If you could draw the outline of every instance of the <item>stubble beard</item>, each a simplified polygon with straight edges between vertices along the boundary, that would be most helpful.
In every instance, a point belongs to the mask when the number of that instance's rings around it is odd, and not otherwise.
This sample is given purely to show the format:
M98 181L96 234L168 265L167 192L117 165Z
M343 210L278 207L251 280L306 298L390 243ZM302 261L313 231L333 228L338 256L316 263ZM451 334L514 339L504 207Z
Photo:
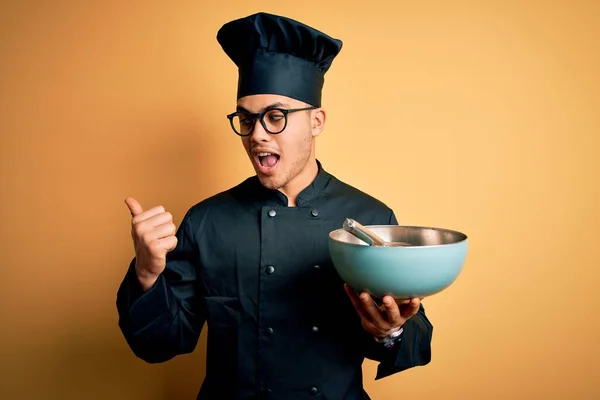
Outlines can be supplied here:
M312 135L309 130L302 144L303 151L301 152L300 157L293 162L290 168L284 176L277 179L277 175L272 177L264 177L259 175L259 179L266 188L273 190L278 190L286 186L306 168L308 161L312 152L313 146Z

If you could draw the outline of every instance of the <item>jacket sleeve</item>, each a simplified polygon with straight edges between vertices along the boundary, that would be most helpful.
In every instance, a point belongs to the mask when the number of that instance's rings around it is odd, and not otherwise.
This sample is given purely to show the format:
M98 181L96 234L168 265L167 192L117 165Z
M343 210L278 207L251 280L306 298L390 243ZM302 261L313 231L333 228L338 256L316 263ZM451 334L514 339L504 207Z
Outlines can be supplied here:
M380 379L413 367L427 365L431 359L431 344L433 327L426 315L423 305L421 305L419 311L404 324L403 330L400 341L392 348L386 348L381 344L378 343L370 336L365 339L367 341L366 350L366 358L379 362L375 380Z
M433 331L433 327L427 316L423 305L421 304L418 312L405 323L403 329L400 340L394 347L388 348L377 342L368 334L366 340L366 358L379 362L377 373L375 379L380 379L413 367L419 366L423 366L429 363L431 359L431 344ZM388 224L393 225L398 225L395 214L391 211Z
M150 363L164 362L180 354L191 353L196 347L205 319L204 306L199 302L201 297L196 294L199 256L193 230L194 224L188 211L176 233L178 241L176 248L168 254L166 268L152 287L144 293L134 271L135 257L131 262L117 293L116 305L119 317L119 327L128 344L136 356Z

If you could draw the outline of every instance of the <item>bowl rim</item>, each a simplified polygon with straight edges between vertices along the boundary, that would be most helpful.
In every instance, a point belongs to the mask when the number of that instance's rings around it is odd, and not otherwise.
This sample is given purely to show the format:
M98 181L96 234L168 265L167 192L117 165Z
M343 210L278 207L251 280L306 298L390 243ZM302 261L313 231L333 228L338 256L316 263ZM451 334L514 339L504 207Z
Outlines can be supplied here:
M415 249L432 248L456 245L464 242L468 242L469 238L467 234L457 230L447 228L443 228L431 226L409 225L383 225L363 225L367 228L382 228L397 227L406 228L429 229L452 233L464 236L464 239L451 243L432 245L425 246L421 246L399 247L405 250L411 249ZM339 228L329 232L328 236L331 241L350 246L373 247L365 244L351 243L337 239L333 237L334 234L341 231L346 231L342 228ZM397 248L395 247L385 247L388 248Z

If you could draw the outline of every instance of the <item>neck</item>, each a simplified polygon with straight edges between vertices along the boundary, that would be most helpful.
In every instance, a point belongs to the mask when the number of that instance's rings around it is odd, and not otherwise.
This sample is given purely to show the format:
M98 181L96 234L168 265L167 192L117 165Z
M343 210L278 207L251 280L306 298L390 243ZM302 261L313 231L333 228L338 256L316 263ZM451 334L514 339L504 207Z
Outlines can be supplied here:
M302 171L294 178L283 187L279 189L288 199L288 207L293 207L297 206L297 198L300 192L312 183L318 174L318 166L315 158L311 157Z

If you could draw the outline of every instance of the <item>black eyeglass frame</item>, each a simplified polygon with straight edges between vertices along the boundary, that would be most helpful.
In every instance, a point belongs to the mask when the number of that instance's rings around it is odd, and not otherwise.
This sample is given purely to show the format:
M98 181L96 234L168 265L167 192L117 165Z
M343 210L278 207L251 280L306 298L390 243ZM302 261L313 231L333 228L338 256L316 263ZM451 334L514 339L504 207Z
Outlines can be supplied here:
M245 111L237 111L233 113L227 115L228 120L229 119L232 130L239 136L245 137L251 135L253 131L256 124L256 120L258 119L265 131L269 133L274 135L282 133L286 129L288 122L288 114L297 112L301 111L305 111L317 109L318 107L311 106L311 107L300 108L292 109L287 109L275 107L266 109L259 113L252 113ZM273 111L277 111L281 112L284 116L285 121L282 129L277 132L273 132L268 129L264 120L264 116L268 113ZM241 114L244 114L252 118L252 126L248 133L244 134L236 130L233 122L233 118Z

